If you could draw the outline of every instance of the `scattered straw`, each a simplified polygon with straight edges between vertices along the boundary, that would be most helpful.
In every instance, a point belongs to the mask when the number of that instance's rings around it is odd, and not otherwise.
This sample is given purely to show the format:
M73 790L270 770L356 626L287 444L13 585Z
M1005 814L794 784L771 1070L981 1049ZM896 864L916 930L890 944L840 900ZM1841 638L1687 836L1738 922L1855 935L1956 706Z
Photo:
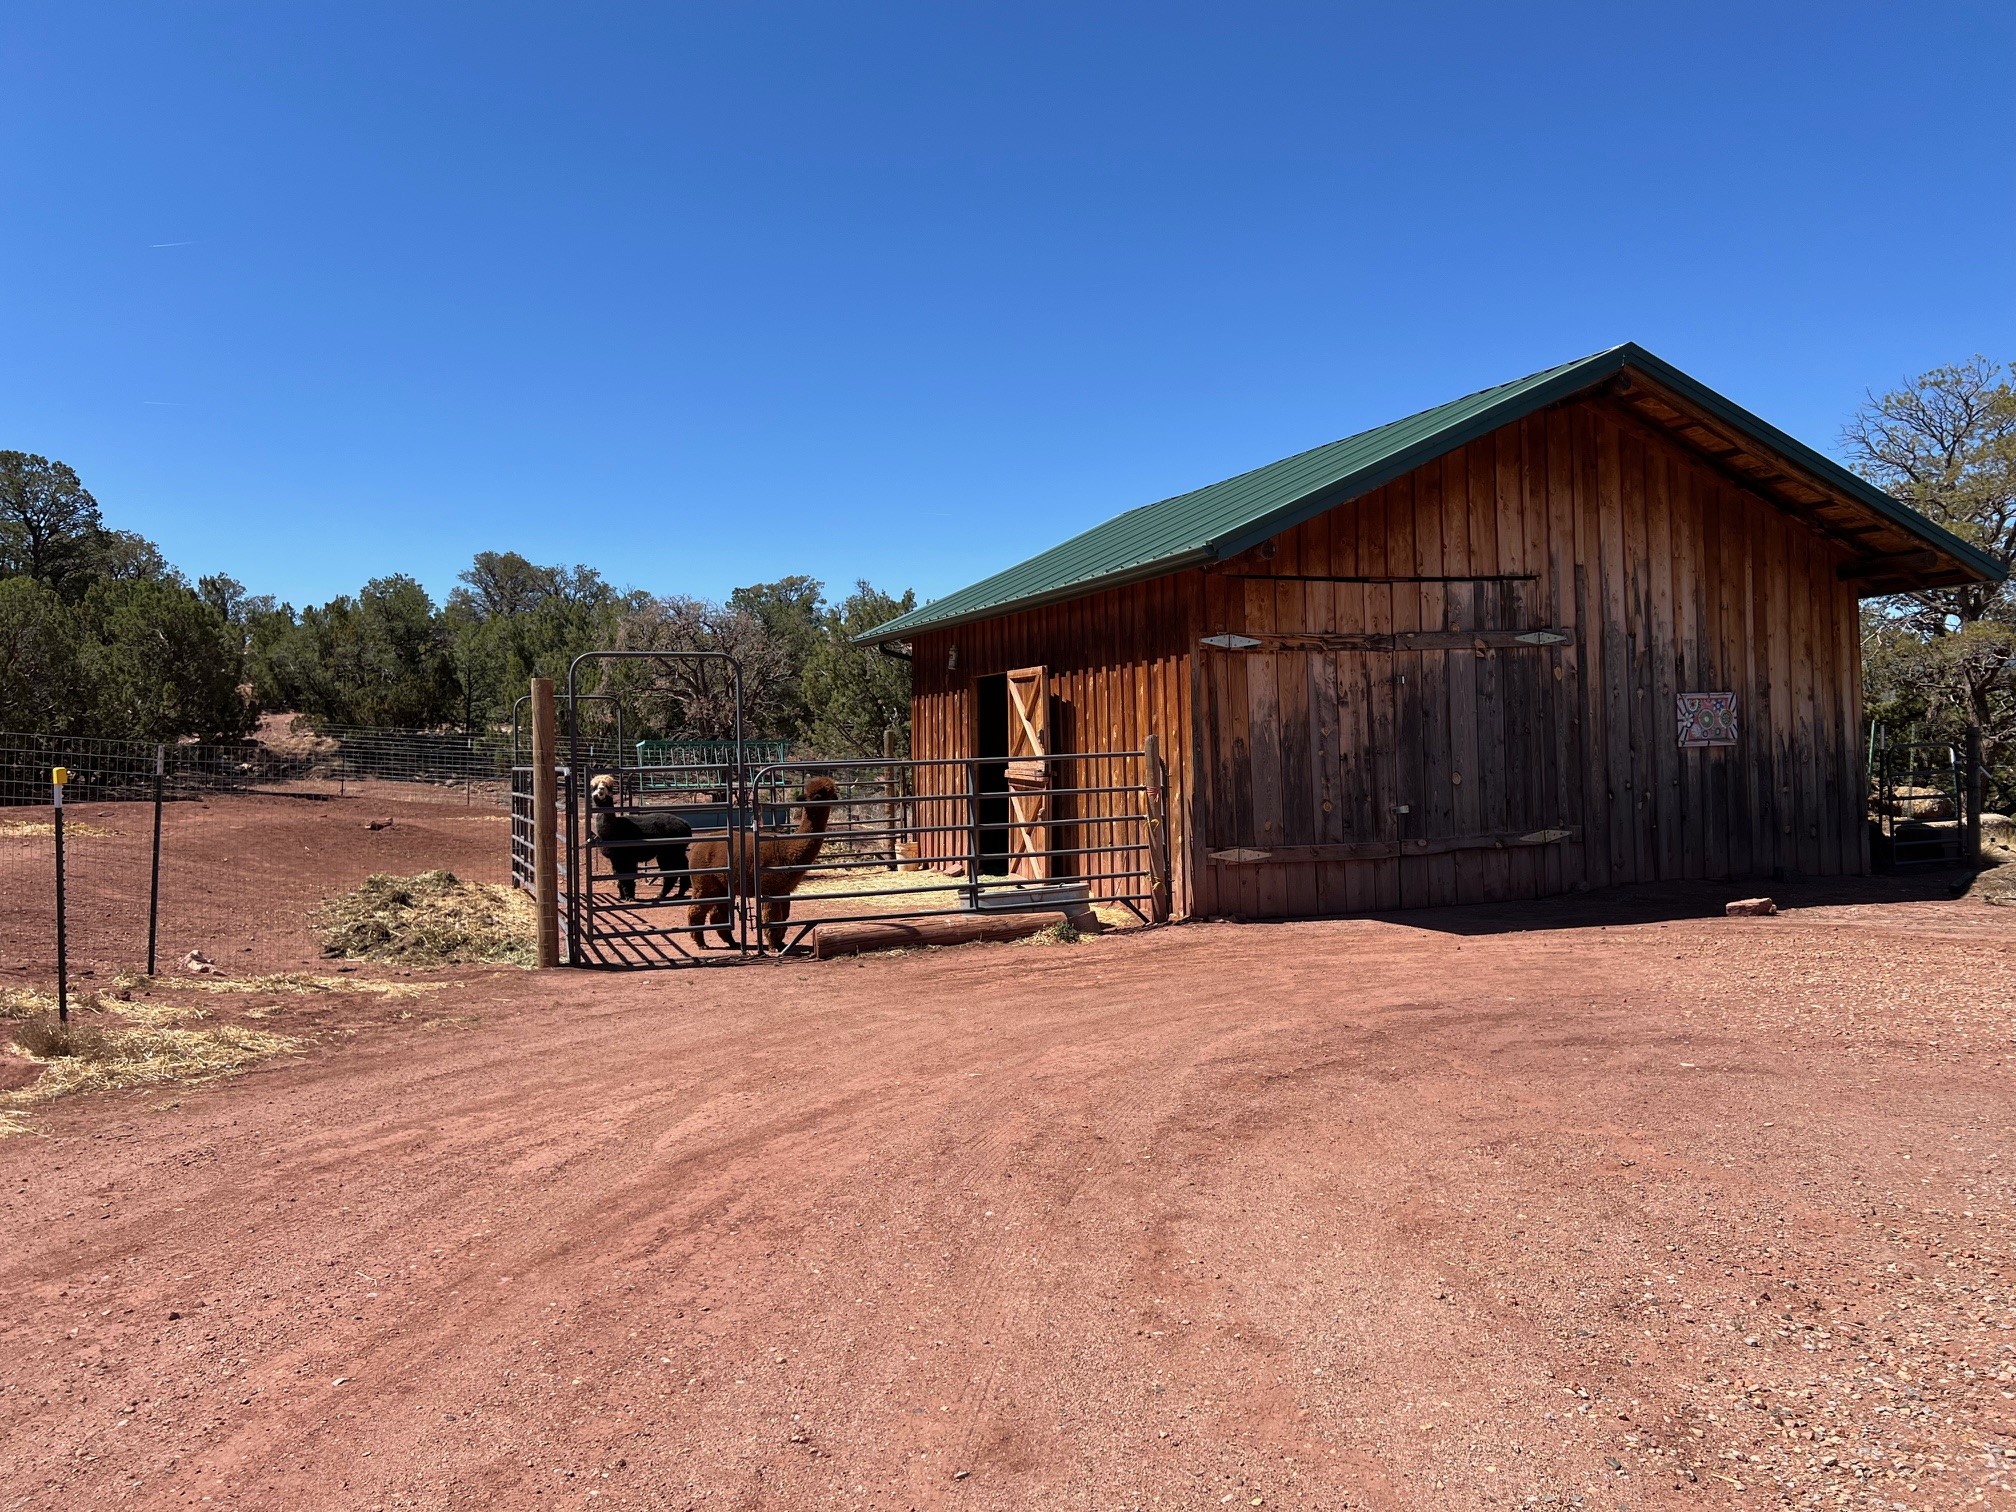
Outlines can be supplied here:
M110 1011L134 1025L151 1028L164 1028L177 1027L207 1019L208 1015L203 1009L182 1004L108 1001L103 1005Z
M0 1108L0 1138L31 1132L32 1127L25 1115L5 1108Z
M277 974L238 978L218 976L168 977L149 978L124 974L114 980L118 988L244 995L309 995L342 993L379 996L394 999L414 997L442 990L448 984L439 982L395 981L357 976L296 973Z
M356 890L327 899L316 911L312 921L323 941L325 954L336 957L419 964L503 963L530 966L535 963L535 915L530 901L518 890L500 885L464 882L443 869L408 878L377 873Z
M54 837L54 821L0 821L0 838ZM114 837L119 832L80 820L66 820L65 827L66 837Z
M937 872L892 872L876 867L811 874L794 891L804 897L819 897L835 894L864 893L872 896L838 898L837 904L845 913L900 912L915 909L946 909L962 906L965 884L963 879Z
M6 1094L0 1106L18 1108L78 1092L114 1090L162 1083L206 1080L299 1048L298 1041L265 1030L229 1025L200 1029L142 1027L72 1031L70 1047L75 1053L29 1056L45 1069L28 1087Z
M0 988L0 1019L23 1019L46 1013L54 1013L58 1006L55 993L32 988Z

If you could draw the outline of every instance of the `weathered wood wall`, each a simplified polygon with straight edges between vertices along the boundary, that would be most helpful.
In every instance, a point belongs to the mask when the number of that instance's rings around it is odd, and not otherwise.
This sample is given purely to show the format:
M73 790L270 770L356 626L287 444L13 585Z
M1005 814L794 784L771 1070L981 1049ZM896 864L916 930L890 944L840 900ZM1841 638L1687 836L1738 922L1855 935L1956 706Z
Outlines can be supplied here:
M1066 717L1061 742L1082 750L1134 748L1154 729L1169 749L1178 912L1283 917L1553 893L1637 881L1865 871L1856 590L1835 573L1848 553L1608 401L1592 398L1526 418L1219 566L921 637L916 643L915 750L919 756L967 754L974 740L973 680L1042 663ZM1448 651L1419 636L1399 650L1200 650L1200 637L1548 629L1570 632L1564 645ZM1682 751L1676 741L1677 693L1734 691L1742 734L1736 747ZM1567 829L1553 844L1378 854L1380 841L1517 833ZM1267 861L1213 862L1211 850L1279 851Z

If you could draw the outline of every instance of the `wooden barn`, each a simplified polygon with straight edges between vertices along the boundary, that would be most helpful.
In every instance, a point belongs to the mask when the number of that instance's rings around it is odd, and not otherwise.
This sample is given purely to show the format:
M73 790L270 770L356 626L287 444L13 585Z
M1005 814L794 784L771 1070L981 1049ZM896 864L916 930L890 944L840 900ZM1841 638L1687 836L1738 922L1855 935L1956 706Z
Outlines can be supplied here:
M908 650L914 664L913 755L988 759L1136 749L1152 732L1167 753L1174 904L1177 914L1279 918L1518 898L1638 881L1855 874L1868 869L1857 603L1868 595L1997 578L1997 565L1922 516L1633 344L1480 392L1113 519L1037 556L884 625L865 639Z

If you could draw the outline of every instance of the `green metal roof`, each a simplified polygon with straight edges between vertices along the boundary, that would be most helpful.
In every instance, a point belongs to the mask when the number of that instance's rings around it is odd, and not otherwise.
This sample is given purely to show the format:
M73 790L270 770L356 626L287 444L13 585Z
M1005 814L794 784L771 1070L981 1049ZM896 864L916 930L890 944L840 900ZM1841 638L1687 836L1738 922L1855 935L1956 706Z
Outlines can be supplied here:
M1182 495L1130 510L1030 559L886 623L857 638L867 645L1069 599L1233 556L1492 431L1631 368L1689 400L1993 582L2003 576L2000 565L1835 462L1784 434L1632 343L1626 344L1455 400Z

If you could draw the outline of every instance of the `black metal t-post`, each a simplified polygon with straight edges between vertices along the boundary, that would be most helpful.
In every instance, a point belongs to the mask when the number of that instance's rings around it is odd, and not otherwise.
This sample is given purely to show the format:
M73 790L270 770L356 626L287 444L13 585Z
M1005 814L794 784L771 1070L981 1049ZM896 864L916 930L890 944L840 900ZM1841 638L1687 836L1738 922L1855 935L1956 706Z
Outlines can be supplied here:
M63 794L68 775L66 768L59 766L52 769L52 804L55 864L56 944L59 1023L67 1023L69 1018L67 1000L67 947L66 926L64 822Z
M158 912L165 767L165 745L157 744L155 757L149 911L146 973L150 977L155 976L158 933Z
M1981 857L1981 812L1985 797L1985 787L1981 729L1971 724L1965 733L1964 756L1964 802L1962 840L1965 862L1978 867Z

